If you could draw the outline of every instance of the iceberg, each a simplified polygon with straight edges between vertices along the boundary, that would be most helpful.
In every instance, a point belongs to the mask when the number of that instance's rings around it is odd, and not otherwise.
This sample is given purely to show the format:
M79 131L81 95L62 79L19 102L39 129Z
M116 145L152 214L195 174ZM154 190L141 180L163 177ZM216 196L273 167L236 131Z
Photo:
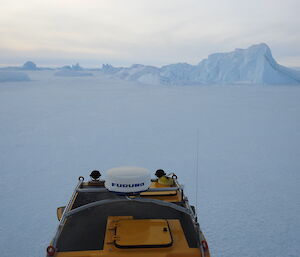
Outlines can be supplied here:
M39 69L36 65L36 64L31 61L28 61L24 63L21 69L24 70L39 70Z
M77 64L70 66L63 66L60 70L53 74L56 76L69 77L78 77L89 76L93 76L93 74L88 72L84 72L84 70L77 62Z
M264 43L254 45L246 49L236 49L235 51L228 53L219 53L210 55L209 57L198 64L199 75L196 79L207 83L218 83L231 84L238 83L261 84L295 84L300 83L300 74L291 69L285 67L278 64L273 57L270 48Z
M185 63L170 64L159 68L155 67L138 64L133 65L127 68L115 68L110 65L103 65L102 72L121 79L135 81L152 84L172 84L176 85L199 84L300 84L300 72L296 70L285 67L277 63L273 57L270 49L266 43L253 45L246 49L242 49L238 48L231 52L225 53L217 53L209 55L206 59L202 60L198 65L192 65Z

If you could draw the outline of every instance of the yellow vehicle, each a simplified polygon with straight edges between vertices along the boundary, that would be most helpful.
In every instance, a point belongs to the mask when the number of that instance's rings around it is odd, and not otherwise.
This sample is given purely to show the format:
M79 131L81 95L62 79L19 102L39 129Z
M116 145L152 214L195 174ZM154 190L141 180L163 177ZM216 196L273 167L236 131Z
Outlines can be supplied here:
M194 207L190 205L187 198L184 194L183 189L178 182L175 174L168 175L174 180L173 185L161 185L157 179L151 179L150 174L146 169L134 167L119 167L107 171L105 181L100 179L100 174L97 170L91 173L92 180L85 182L83 177L79 177L79 181L67 206L57 208L57 216L60 221L56 234L47 249L47 257L53 256L58 257L166 257L209 257L210 255L207 243L198 223Z

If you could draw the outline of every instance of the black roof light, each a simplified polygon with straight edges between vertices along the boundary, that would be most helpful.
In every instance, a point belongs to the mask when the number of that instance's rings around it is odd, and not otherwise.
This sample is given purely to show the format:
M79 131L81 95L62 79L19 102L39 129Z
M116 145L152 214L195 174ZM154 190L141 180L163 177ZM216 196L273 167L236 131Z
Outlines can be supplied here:
M90 177L91 177L93 181L98 181L101 176L101 173L97 170L93 170L90 175Z
M158 169L155 174L158 178L159 178L166 175L165 171L161 169Z

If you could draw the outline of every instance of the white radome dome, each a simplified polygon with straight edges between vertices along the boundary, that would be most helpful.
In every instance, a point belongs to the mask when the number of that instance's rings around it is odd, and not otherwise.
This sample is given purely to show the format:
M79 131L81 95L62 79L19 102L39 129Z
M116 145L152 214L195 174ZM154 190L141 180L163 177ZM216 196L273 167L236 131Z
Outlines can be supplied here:
M147 169L139 167L121 166L123 167L118 167L107 170L106 173L105 187L110 191L121 193L133 193L145 191L150 187L151 182L151 178L150 171Z

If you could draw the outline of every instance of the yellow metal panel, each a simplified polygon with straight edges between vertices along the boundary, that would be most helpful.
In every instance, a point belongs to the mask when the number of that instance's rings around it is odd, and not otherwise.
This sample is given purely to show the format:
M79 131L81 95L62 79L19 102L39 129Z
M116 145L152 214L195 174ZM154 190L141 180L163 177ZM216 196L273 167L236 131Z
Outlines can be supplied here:
M59 252L53 257L101 257L99 256L103 257L100 255L100 251L73 251L69 252Z
M136 220L132 219L130 220L120 220L117 225L116 229L115 242L116 246L123 247L159 247L170 246L172 243L172 238L170 233L169 226L167 221L162 219L140 219Z
M175 190L173 191L166 191L148 192L143 192L140 194L142 197L146 197L148 198L162 200L168 202L178 202L182 201L182 199L181 194L179 190ZM161 188L172 187L170 186L162 185L157 182L152 182L150 186L150 188Z
M172 196L177 194L177 191L173 190L175 191L163 191L149 192L145 191L147 192L143 192L139 195L144 196L158 196L156 195L161 196Z

